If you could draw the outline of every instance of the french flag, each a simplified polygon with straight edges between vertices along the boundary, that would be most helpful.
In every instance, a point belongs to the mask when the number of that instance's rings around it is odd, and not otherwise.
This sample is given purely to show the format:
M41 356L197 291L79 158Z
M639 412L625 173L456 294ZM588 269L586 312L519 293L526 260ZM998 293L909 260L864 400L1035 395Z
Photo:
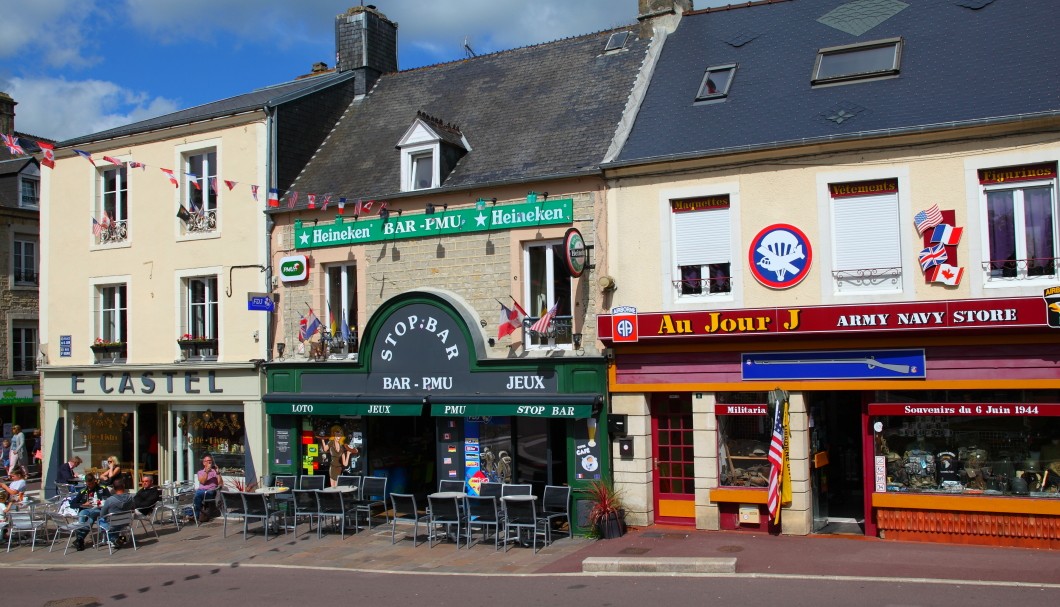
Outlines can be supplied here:
M274 188L270 188L268 196L268 207L279 207L279 202L278 189Z
M944 244L939 244L934 246L923 249L919 255L919 260L923 271L926 272L931 268L946 262L948 259Z
M929 242L934 243L940 243L949 246L953 246L958 244L963 233L963 227L956 227L946 224L941 224L935 227Z

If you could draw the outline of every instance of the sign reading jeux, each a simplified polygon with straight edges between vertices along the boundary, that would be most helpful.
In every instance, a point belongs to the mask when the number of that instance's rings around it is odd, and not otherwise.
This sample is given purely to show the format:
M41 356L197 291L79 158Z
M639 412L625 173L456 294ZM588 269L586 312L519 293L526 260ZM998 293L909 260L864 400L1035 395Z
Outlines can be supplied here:
M638 341L643 341L706 336L795 334L882 331L958 329L965 328L1046 326L1046 308L1038 298L1011 298L867 305L800 307L666 313L637 313ZM614 335L612 315L601 315L598 319L600 338L606 341L620 341L622 337Z

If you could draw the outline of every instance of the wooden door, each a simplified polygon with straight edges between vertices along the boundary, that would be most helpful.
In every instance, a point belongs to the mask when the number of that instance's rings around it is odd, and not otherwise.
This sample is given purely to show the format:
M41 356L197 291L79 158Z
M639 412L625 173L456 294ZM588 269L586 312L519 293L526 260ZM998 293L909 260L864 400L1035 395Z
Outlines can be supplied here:
M652 405L652 461L654 473L654 503L656 523L695 525L695 494L691 394L672 395L654 395Z

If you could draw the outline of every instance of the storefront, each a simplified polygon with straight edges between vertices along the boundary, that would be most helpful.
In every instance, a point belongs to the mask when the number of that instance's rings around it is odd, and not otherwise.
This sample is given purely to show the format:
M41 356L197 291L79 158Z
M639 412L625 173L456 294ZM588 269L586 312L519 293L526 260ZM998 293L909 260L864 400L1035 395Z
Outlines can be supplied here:
M594 433L607 421L603 395L606 387L605 361L601 357L488 359L478 317L452 295L438 291L405 293L386 302L367 323L357 362L275 362L267 364L268 470L269 474L344 474L386 476L389 491L424 495L435 490L439 479L463 479L472 493L486 480L518 483L572 485L608 475L609 443Z
M615 363L610 385L612 410L631 416L630 427L645 427L641 460L627 467L646 469L644 502L648 507L644 522L675 522L713 529L787 533L861 533L892 539L1060 548L1060 348L1054 328L1060 326L1060 317L1047 298L1018 298L671 313L641 313L625 307L600 317L600 338L613 347ZM791 497L775 527L765 515L770 464L766 461L775 413L768 394L778 387L790 394L786 430ZM630 489L639 479L627 474Z
M155 474L160 482L192 480L203 456L211 453L229 487L256 482L262 450L260 423L261 415L261 374L255 364L229 364L216 366L177 364L168 367L134 368L126 366L56 368L44 371L44 418L57 445L51 452L47 479L54 477L56 467L76 455L82 459L81 472L101 472L108 457L117 457L122 469L136 479L142 474ZM55 490L51 482L44 485L49 493Z

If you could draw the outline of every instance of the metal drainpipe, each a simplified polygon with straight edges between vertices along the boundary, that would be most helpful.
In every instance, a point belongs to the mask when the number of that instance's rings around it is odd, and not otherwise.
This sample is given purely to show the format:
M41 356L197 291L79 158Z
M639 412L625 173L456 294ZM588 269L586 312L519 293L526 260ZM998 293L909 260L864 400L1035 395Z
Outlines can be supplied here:
M265 196L268 197L271 187L275 183L274 168L276 133L276 122L273 108L267 104L263 108L266 115L266 185ZM266 287L269 294L274 293L271 242L271 238L275 225L272 215L265 211L266 219L265 231L266 265ZM275 338L275 316L268 321L266 335L267 361L273 361L273 350Z

